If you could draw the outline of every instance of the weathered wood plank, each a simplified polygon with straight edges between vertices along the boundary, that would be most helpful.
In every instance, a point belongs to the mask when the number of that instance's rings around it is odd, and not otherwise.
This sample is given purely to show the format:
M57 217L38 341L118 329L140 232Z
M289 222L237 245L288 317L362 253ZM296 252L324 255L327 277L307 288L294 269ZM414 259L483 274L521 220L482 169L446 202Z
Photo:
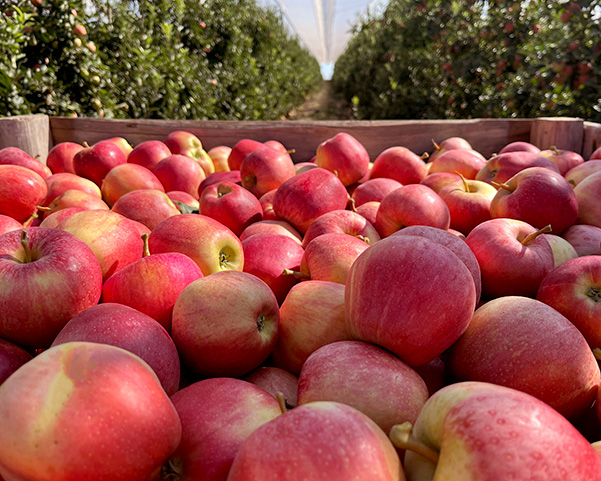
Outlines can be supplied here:
M592 122L584 122L584 134L582 152L583 157L588 160L592 153L601 146L601 124Z
M538 147L542 149L547 149L552 146L554 146L559 149L564 149L580 153L583 145L583 128L584 120L576 118L537 118L534 122L531 133L530 142Z
M7 147L17 147L23 150L33 157L37 157L41 162L45 163L51 144L49 118L45 115L26 115L22 116L17 116L0 118L0 149Z

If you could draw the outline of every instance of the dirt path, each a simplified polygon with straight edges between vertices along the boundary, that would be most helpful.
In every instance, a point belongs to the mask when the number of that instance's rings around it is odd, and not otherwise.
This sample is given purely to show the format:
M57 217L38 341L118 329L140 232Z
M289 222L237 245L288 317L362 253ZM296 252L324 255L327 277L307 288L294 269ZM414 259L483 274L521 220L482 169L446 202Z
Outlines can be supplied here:
M290 112L288 118L291 120L344 120L352 118L350 108L347 107L344 100L335 95L332 90L331 82L324 80L319 90L309 95L304 104Z

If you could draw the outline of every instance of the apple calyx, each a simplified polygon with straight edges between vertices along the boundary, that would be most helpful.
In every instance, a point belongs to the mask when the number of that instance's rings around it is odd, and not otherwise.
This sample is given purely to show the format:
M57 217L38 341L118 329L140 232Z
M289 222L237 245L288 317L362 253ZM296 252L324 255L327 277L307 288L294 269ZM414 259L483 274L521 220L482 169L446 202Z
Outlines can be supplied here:
M284 414L288 411L286 400L284 395L282 392L278 391L275 395L276 399L277 400L282 414Z
M576 183L573 179L569 179L571 180L568 180L568 182L574 189L577 185Z
M586 296L590 298L595 302L600 302L601 300L601 287L590 287L586 293Z
M552 232L552 228L550 224L526 236L521 242L522 245L526 246L531 242L536 239L539 235Z
M512 192L516 189L512 189L511 187L504 183L499 183L492 181L491 180L491 185L498 189L502 188L509 191L510 192Z
M183 467L182 459L175 457L168 459L161 468L160 477L160 481L177 481L181 479L182 475Z
M468 182L467 181L463 175L460 172L456 171L454 172L461 177L465 190L466 193L471 193Z
M245 183L247 187L252 187L256 186L257 182L257 177L253 175L249 176L246 176L244 180L244 185Z
M143 257L147 257L150 256L149 243L148 244L149 235L151 234L146 233L140 234L143 241Z
M20 236L20 241L24 251L24 255L22 263L29 263L33 262L33 258L30 246L29 238L26 230L22 229Z
M409 421L396 425L392 427L389 436L390 440L397 448L402 449L409 450L425 458L434 464L438 464L439 458L439 453L433 449L418 441L412 435L412 425Z
M290 269L284 269L282 273L282 275L291 275L301 280L311 280L311 276L307 274L298 271L294 271Z

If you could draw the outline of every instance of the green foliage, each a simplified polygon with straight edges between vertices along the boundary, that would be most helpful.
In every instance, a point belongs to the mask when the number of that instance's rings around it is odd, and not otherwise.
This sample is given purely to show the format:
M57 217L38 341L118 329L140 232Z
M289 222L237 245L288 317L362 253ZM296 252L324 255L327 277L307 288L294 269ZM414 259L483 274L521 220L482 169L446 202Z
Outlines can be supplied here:
M126 118L275 119L282 117L303 100L308 92L318 87L321 77L317 61L287 31L280 17L273 11L259 8L253 0L194 0L156 1L118 0L105 1L63 0L0 0L0 116L37 112L59 115L78 115ZM80 23L88 32L84 35L74 30Z
M334 88L348 100L357 118L451 118L496 117L577 116L596 121L601 120L601 33L599 22L601 4L600 0L585 0L577 2L454 0L393 0L381 14L369 16L358 25L346 50L336 64L333 80Z

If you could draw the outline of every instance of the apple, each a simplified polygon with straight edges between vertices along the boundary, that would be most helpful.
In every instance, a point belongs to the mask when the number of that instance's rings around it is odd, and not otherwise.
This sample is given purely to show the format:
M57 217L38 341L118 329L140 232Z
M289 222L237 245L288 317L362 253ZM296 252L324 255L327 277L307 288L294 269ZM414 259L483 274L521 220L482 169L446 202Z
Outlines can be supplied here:
M363 145L356 139L352 136L346 133L338 133L337 135L323 142L317 147L316 156L316 165L333 173L337 176L344 186L349 186L360 180L367 172L369 168L369 155Z
M427 225L445 230L450 227L450 212L447 206L440 196L430 188L420 184L412 184L398 188L386 196L382 201L378 210L375 227L384 238L407 226L414 225Z
M531 167L521 171L502 184L492 200L490 207L491 218L511 218L521 220L537 228L541 228L550 224L554 232L559 234L575 223L579 213L579 204L575 191L569 183L559 174L542 167Z
M235 183L241 185L241 179L239 170L234 171L216 172L207 176L201 183L199 187L198 193L198 197L200 198L204 189L211 185L221 182L225 181Z
M213 162L215 171L217 172L228 171L230 170L228 163L228 158L231 152L231 147L223 145L219 145L210 149L207 153L211 158Z
M182 154L183 151L190 149L197 150L202 149L202 142L197 136L190 132L178 130L170 132L164 140L164 144L168 147L172 154Z
M577 258L578 254L572 245L568 241L561 237L557 235L549 234L543 234L549 243L552 249L554 258L554 266L555 268L562 264L568 260Z
M331 282L310 280L294 285L280 306L280 317L279 336L271 357L274 365L294 374L299 374L304 363L311 353L326 344L349 339L345 324L344 300L345 286L341 284Z
M21 223L9 216L0 214L0 235L11 231L21 229L25 226Z
M21 223L26 221L30 216L36 212L38 206L46 196L47 192L47 186L43 178L31 169L16 165L0 165L0 215L4 215L12 218Z
M71 234L55 229L48 229L37 227L13 231L0 235L0 270L3 280L0 292L0 305L5 306L0 313L0 338L13 342L25 347L47 347L62 328L75 314L98 303L101 294L102 272L99 262L89 247Z
M239 237L242 242L253 235L262 234L278 234L287 236L299 243L302 244L302 237L294 227L286 221L278 220L262 220L254 223L245 228Z
M425 404L412 430L402 425L392 430L391 437L398 448L407 448L404 466L408 481L415 481L427 479L440 479L474 481L481 480L514 480L541 479L559 481L567 479L582 480L600 479L601 458L585 438L562 416L543 402L529 395L513 389L482 382L459 382L446 387L434 394Z
M216 377L220 376L239 377L258 367L268 357L274 346L277 338L279 319L279 309L275 296L269 287L260 279L248 273L235 271L222 271L194 281L183 290L177 299L173 310L172 323L172 337L184 362L196 372L204 377Z
M346 189L338 177L324 168L317 168L298 174L284 182L277 190L274 196L273 203L274 212L278 217L291 223L301 234L305 233L312 222L325 213L336 210L344 210L347 204L348 196Z
M118 347L134 354L146 362L154 371L167 395L171 396L179 389L180 369L180 363L176 347L166 330L152 318L130 307L104 300L103 303L88 308L74 316L62 329L54 340L51 347L75 341L99 343Z
M371 201L366 203L359 206L355 209L357 213L367 220L367 221L375 227L377 216L377 211L379 210L380 202ZM379 231L377 235L380 235Z
M520 171L530 167L543 167L559 173L559 169L548 159L532 152L517 151L500 154L489 159L485 166L478 172L474 179L490 183L494 181L500 184L504 183Z
M392 354L376 346L358 341L339 341L322 346L310 355L303 365L298 381L298 406L317 401L334 401L352 406L372 419L387 434L393 426L407 421L414 424L420 411L428 398L428 390L424 381L412 368Z
M124 195L130 192L137 190L152 189L161 191L165 190L161 182L154 173L145 167L137 164L129 163L125 163L112 168L107 174L102 182L101 191L103 199L110 208Z
M218 221L230 229L238 236L244 231L244 229L255 222L262 220L263 216L263 209L258 199L250 192L240 185L230 182L224 181L209 186L205 188L199 200L200 206L200 214L210 217Z
M166 219L173 216L180 215L180 212L163 190L153 189L144 189L129 192L118 199L112 207L112 211L130 219L141 223L152 231L157 225Z
M148 365L137 356L117 347L94 343L74 342L56 346L42 353L15 372L0 388L0 475L9 480L19 479L36 480L98 479L148 480L157 473L163 463L177 447L181 437L181 426L176 410Z
M576 166L567 171L564 176L574 187L587 177L592 174L601 171L601 159L596 159L594 160L590 160Z
M298 242L285 235L264 233L252 236L245 239L242 243L244 254L244 271L257 277L266 283L273 292L279 304L281 304L290 290L298 281L294 276L284 274L284 270L298 271L305 251Z
M390 178L373 178L357 186L357 188L352 192L352 197L355 207L357 207L367 202L374 201L380 202L386 195L403 185L399 182Z
M414 368L416 371L424 381L427 387L429 395L430 396L447 385L445 365L441 357L437 357L428 363Z
M197 382L181 390L173 396L172 400L182 424L182 439L176 451L172 454L162 470L162 479L217 481L225 481L235 456L242 442L257 428L281 414L279 404L271 395L249 382L231 378L213 378Z
M571 169L585 162L583 158L580 154L569 150L559 149L553 146L554 147L541 151L539 155L548 159L555 164L562 176L566 174Z
M155 227L148 238L149 249L151 254L156 254L166 252L179 252L188 256L196 262L205 276L224 270L233 270L242 271L244 263L244 255L241 242L232 231L217 221L209 217L197 214L181 214L164 220Z
M295 375L283 369L272 366L261 366L244 376L244 380L254 384L267 392L277 399L278 393L282 394L284 398L285 406L289 408L293 408L297 406L298 377Z
M7 378L20 367L32 359L32 355L22 348L15 344L6 340L0 339L0 385L2 385Z
M455 150L473 150L471 144L465 139L461 137L451 137L444 140L439 144L438 144L432 140L435 150L428 158L429 163L433 162L438 157L444 153L448 151Z
M100 187L104 178L112 168L118 165L126 163L127 157L123 152L119 146L109 140L105 140L97 143L91 147L85 144L83 149L76 153L73 160L75 174L91 180Z
M347 329L352 338L372 343L389 350L411 366L417 366L430 362L453 344L467 328L476 304L476 289L471 272L454 252L440 244L422 237L396 235L379 241L361 254L351 268L346 285L345 306ZM444 286L444 295L432 294L439 286Z
M228 162L229 170L232 171L238 170L239 171L243 161L247 155L260 148L264 147L263 143L250 139L242 139L233 146L228 157Z
M295 164L295 170L296 174L299 174L308 170L310 170L319 167L313 162L301 162Z
M601 159L601 147L598 147L591 155L588 160L592 160Z
M522 221L500 218L487 221L474 228L466 238L466 242L478 260L482 276L482 292L485 297L490 298L513 295L535 297L537 290L545 276L554 268L554 258L553 251L548 241L539 234L548 233L548 229L538 230L532 226Z
M336 210L324 214L317 218L310 226L307 230L303 238L303 247L307 247L312 240L322 235L332 233L346 234L364 241L371 245L380 240L380 236L378 232L372 224L359 214L351 211L343 210Z
M572 226L562 233L562 237L570 243L574 248L579 256L597 255L601 255L601 228L599 227L588 225L575 225Z
M40 205L43 206L48 206L58 197L66 191L72 189L79 190L94 195L100 199L102 198L101 189L93 182L88 179L69 173L58 173L50 176L45 179L47 186L47 195Z
M198 163L191 158L184 155L175 154L161 160L154 168L152 172L164 187L164 191L173 191L175 190L185 192L198 199L198 192L200 184L206 177L205 172Z
M133 262L141 258L143 254L143 242L137 230L127 218L115 212L104 210L89 210L75 213L60 222L56 228L70 233L88 245L98 260L102 269L103 283L114 274Z
M294 153L294 150L290 151L280 142L276 140L269 140L264 143L265 146L285 153Z
M44 217L44 218L38 227L51 228L55 228L64 220L75 213L84 211L88 209L81 207L67 207L67 208L55 211Z
M114 144L122 151L125 156L126 160L129 155L132 152L133 148L131 145L125 138L121 137L115 137L107 139L108 142L112 142ZM89 49L93 52L95 50Z
M262 207L263 211L263 220L281 220L275 213L273 206L273 200L275 196L277 189L268 192L259 198L259 201Z
M83 210L110 210L109 206L107 205L97 193L88 193L79 189L69 189L65 191L57 197L45 208L38 209L44 211L44 218L45 218L56 212L73 207L81 208Z
M425 162L417 155L405 147L395 146L387 149L378 155L375 160L369 174L369 179L385 178L397 181L403 185L418 183L422 181L427 175L427 168Z
M162 160L172 155L171 151L169 149L163 142L156 140L151 140L137 144L127 158L127 162L130 163L140 165L152 171L157 164Z
M578 203L578 216L577 223L601 227L601 172L597 172L588 176L579 183L574 189L574 193Z
M516 141L508 144L503 147L498 153L499 155L510 152L517 152L522 151L529 152L537 154L541 151L538 147L528 142L522 141Z
M454 149L438 155L435 159L430 161L429 173L431 174L444 172L461 174L467 179L473 180L481 169L485 167L486 163L486 159L481 154L474 150Z
M31 157L24 151L16 147L6 147L0 150L0 165L18 165L32 170L42 177L44 179L52 175L52 171L45 165L41 162Z
M73 159L76 153L85 148L81 145L73 142L61 142L53 147L48 154L46 162L47 167L51 170L53 174L62 173L68 173L75 174L73 163Z
M200 208L200 204L198 200L193 196L185 192L179 191L171 191L166 193L170 200L171 200L181 213L198 213Z
M205 177L215 172L215 166L212 159L207 152L203 149L195 150L188 149L181 152L182 155L186 156L193 159L201 168L205 175Z
M276 189L287 180L296 175L295 167L289 154L284 152L267 147L262 147L250 153L243 161L240 167L240 173L242 186L258 198L270 191Z
M299 481L303 480L322 481L342 481L363 479L373 481L396 481L404 479L397 453L383 431L363 413L345 404L324 401L305 404L275 418L256 429L241 445L230 470L228 481Z
M461 180L461 178L458 174L454 173L446 172L440 172L427 175L420 183L430 188L438 193L445 187L450 184L455 183Z

